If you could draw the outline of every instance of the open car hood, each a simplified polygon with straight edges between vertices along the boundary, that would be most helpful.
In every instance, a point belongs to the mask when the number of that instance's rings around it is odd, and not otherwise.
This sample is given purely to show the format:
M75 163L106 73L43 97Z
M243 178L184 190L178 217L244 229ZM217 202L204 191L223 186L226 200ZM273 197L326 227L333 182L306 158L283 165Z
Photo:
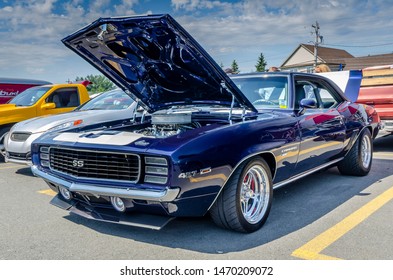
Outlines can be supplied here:
M86 60L136 100L140 101L141 105L151 112L177 105L191 105L195 104L219 105L240 107L241 106L253 111L257 111L221 68L199 44L170 15L148 15L144 16L107 18L101 18L61 40L64 44Z

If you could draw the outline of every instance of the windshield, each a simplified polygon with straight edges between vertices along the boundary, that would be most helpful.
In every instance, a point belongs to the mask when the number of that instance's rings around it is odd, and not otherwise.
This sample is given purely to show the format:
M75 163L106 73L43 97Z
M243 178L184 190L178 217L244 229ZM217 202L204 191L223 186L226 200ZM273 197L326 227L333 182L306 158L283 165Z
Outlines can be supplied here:
M279 109L277 108L285 109L289 107L288 92L288 81L287 77L283 76L267 76L246 77L242 78L234 78L233 80L236 85L250 101L256 109Z
M51 87L34 87L27 89L15 97L8 103L13 104L17 106L31 106L35 104Z
M133 102L133 99L129 96L123 91L119 89L105 92L92 99L88 102L82 105L75 110L81 111L88 110L119 110L128 108Z

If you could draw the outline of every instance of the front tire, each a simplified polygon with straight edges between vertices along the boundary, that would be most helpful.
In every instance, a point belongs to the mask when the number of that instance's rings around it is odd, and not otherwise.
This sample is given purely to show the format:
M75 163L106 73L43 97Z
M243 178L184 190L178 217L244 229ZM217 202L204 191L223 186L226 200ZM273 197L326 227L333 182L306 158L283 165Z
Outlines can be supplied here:
M372 164L373 148L373 144L371 135L370 131L366 128L361 133L353 146L342 161L338 164L338 168L341 174L346 175L364 176L368 174L371 169Z
M213 220L218 226L240 232L253 232L259 229L265 223L270 211L273 193L272 182L272 177L270 169L266 161L261 158L255 158L240 166L234 173L212 207L210 213Z
M11 127L2 127L4 128L0 128L0 159L3 159L4 158L2 154L2 153L4 149L4 141L5 135L9 132L10 128Z

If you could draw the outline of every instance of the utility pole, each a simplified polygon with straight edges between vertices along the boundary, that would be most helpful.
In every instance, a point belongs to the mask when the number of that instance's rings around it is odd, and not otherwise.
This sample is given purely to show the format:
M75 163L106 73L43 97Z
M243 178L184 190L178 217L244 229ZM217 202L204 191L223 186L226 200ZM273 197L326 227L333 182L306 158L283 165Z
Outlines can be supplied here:
M324 37L320 35L319 31L320 27L318 22L316 20L316 23L312 25L315 31L315 35L316 37L314 43L314 68L316 67L318 58L318 47L320 43L321 45L323 38Z

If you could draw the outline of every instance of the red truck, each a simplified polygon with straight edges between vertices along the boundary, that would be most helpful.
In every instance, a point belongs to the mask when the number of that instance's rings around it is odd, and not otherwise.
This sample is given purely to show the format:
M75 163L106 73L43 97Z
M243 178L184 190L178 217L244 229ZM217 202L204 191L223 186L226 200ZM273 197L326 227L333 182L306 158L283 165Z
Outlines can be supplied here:
M357 102L370 105L374 107L378 114L382 122L382 125L385 130L389 132L393 132L393 65L386 65L384 66L369 67L362 70L363 74L359 96Z
M17 95L28 88L35 86L51 84L50 82L41 80L26 79L14 78L0 78L0 104L4 104Z

